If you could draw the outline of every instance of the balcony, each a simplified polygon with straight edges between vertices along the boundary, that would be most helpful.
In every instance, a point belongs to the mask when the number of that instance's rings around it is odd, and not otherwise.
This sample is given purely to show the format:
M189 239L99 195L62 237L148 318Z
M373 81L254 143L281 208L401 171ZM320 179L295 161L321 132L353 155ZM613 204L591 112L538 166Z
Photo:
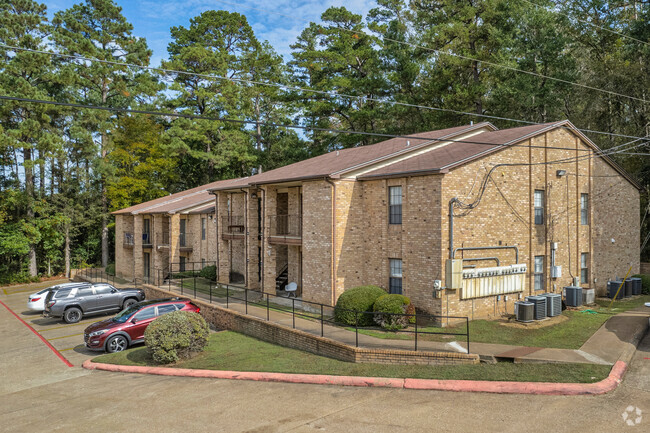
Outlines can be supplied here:
M142 233L142 247L145 248L151 248L153 245L153 237L151 233Z
M133 233L127 232L125 232L124 235L123 243L123 247L128 248L133 248L134 246L134 237Z
M222 217L221 232L222 239L226 240L237 239L243 239L245 235L246 231L245 224L245 220L243 216L237 216L231 215Z
M272 215L268 217L270 221L269 232L269 244L294 245L302 245L302 217L299 215Z
M162 236L157 236L157 240L156 245L158 249L164 249L162 248L168 249L170 245L170 237L169 232L164 232L160 235Z
M185 232L181 232L180 234L179 232L179 243L180 251L188 252L193 250L191 241L192 239L192 233Z

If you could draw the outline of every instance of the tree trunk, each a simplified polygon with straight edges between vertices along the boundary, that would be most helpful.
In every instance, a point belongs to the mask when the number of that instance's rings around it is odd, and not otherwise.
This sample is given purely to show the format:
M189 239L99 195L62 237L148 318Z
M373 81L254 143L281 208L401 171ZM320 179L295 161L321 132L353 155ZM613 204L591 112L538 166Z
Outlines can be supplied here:
M260 124L260 110L259 95L255 100L256 124L256 129L257 149L261 156L262 148L261 126ZM262 174L263 170L261 162L258 167L258 174Z
M64 249L65 265L65 274L66 278L70 278L71 274L70 263L70 243L69 228L69 224L65 224L65 245Z
M105 268L108 264L109 255L108 240L108 205L106 185L106 176L102 171L101 180L101 191L102 213L102 221L101 244L102 255L101 262L102 267ZM105 128L102 124L101 147L101 161L103 166L107 154L108 138L105 131ZM108 89L104 83L102 94L102 102L105 107L106 103L108 93Z
M34 198L34 182L33 167L31 166L32 158L32 153L30 148L26 147L23 150L23 163L25 174L25 192L27 196L27 219L29 223L34 223L34 218L33 202ZM29 251L29 272L30 276L37 276L38 272L36 254L36 246L30 242Z

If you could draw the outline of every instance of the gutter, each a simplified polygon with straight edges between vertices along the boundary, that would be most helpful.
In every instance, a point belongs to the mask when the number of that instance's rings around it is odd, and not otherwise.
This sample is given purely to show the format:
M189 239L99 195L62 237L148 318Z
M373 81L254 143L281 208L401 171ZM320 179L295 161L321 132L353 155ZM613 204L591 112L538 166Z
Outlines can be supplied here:
M331 289L331 305L335 305L336 285L336 263L335 261L336 243L336 184L327 177L325 177L324 180L331 185L332 195L332 211L331 216L332 220L331 235L332 241L331 264Z

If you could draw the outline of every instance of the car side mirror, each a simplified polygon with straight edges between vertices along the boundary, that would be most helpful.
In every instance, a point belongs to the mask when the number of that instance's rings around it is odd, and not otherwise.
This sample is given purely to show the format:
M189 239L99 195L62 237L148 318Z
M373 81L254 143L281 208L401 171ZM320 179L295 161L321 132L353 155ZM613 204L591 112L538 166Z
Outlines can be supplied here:
M137 319L135 318L134 317L131 321L132 324L136 324L137 323Z
M111 290L111 293L117 293L118 290L114 288Z

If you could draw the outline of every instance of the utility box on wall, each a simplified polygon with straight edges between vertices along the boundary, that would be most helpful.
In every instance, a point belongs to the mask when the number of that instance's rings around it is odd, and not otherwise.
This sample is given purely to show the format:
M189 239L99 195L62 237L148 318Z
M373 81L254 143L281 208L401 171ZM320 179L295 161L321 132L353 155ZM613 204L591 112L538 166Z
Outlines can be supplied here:
M446 279L445 281L446 289L452 289L456 290L462 288L463 278L463 263L462 259L448 259L446 263Z

